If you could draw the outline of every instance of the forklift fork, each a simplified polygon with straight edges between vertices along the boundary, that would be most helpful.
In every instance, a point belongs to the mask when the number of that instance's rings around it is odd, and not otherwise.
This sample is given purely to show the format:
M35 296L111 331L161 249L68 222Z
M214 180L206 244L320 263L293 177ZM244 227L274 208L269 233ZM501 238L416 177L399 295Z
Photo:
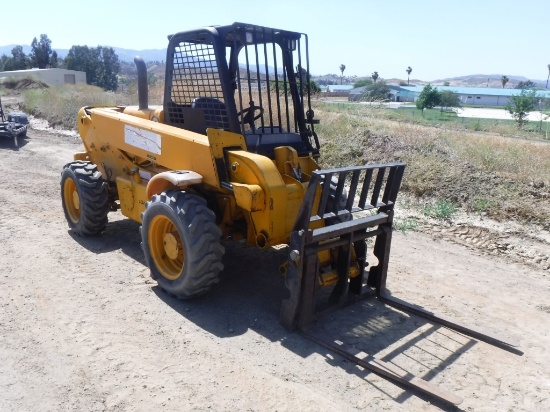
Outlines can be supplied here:
M306 337L355 363L389 379L454 404L462 402L461 398L401 369L347 345L341 340L328 340L312 328L315 320L328 312L373 295L384 303L400 310L420 316L464 334L518 354L523 353L516 348L518 344L508 339L467 326L392 296L386 288L395 202L398 194L405 167L402 162L389 164L361 166L315 171L312 176L290 238L290 249L287 267L286 285L290 293L289 298L283 301L280 317L281 323L290 330L299 329ZM319 251L338 249L338 257L335 264L338 278L329 298L322 302L319 278L320 266L318 256ZM365 240L375 237L373 253L379 262L367 271ZM353 257L357 261L360 273L356 276L350 276L350 267ZM327 219L338 222L320 227L318 221ZM336 189L329 187L331 182L337 181Z

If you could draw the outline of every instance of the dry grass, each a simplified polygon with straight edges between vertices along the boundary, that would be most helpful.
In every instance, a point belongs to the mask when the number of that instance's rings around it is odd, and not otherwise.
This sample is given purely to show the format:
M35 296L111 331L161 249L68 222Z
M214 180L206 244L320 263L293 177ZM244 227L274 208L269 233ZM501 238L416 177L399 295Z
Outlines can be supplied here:
M496 218L507 219L513 218L541 223L548 226L550 218L550 144L542 141L529 141L500 136L496 134L451 130L430 126L387 119L383 109L362 108L360 112L351 110L338 111L321 109L316 109L317 117L323 120L317 130L322 142L322 162L324 167L343 166L378 162L403 161L408 165L402 189L422 201L445 200L461 206L468 211L486 213Z
M45 89L26 90L23 94L24 102L24 109L31 114L47 119L52 126L58 126L69 129L75 128L76 124L76 115L81 107L86 106L115 106L121 104L128 104L128 101L132 100L132 96L124 94L117 94L110 92L106 92L101 88L84 84L77 84L52 87Z
M80 108L86 106L101 106L138 105L137 85L133 83L122 93L107 92L98 87L84 84L58 86L45 89L27 90L23 92L24 104L24 110L32 114L46 119L53 126L57 126L68 129L74 129L76 125L76 116ZM164 89L164 84L158 83L148 88L149 105L162 105Z

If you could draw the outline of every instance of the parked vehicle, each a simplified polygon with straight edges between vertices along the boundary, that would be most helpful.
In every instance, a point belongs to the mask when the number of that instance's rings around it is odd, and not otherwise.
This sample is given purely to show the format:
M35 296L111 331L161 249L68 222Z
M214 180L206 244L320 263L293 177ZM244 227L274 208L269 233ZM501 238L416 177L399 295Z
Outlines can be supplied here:
M6 115L5 116L0 97L0 137L5 137L12 138L14 142L14 146L18 148L18 138L26 137L27 133L28 119L26 114L22 112L11 112Z

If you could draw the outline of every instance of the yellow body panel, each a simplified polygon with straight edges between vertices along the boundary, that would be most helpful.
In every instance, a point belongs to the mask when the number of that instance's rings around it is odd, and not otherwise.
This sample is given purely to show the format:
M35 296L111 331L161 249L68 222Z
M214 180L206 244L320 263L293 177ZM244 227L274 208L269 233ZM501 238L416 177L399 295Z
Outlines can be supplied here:
M224 148L240 148L246 151L246 143L244 137L240 134L238 134L222 130L210 128L207 131L207 135L211 146L212 154L214 158L224 158Z
M265 198L263 189L258 185L248 185L236 183L232 184L237 205L245 210L250 212L261 211L265 210Z
M167 171L191 171L199 174L203 179L194 185L212 196L218 207L220 227L225 235L235 238L246 236L248 245L268 246L287 243L304 195L311 172L319 168L312 157L299 157L293 148L284 146L275 149L275 160L247 151L245 139L243 135L216 129L208 129L206 136L157 122L165 117L159 108L141 110L136 107L90 108L79 110L78 127L87 152L75 154L75 159L89 160L96 165L106 180L116 183L116 194L122 214L141 223L141 215L151 196L159 191L178 187ZM233 226L235 222L244 219L247 224L246 233L242 233L242 225ZM225 187L219 179L227 179ZM221 166L228 170L217 170ZM158 175L150 185L152 177Z
M230 167L230 180L235 183L250 184L260 186L264 193L265 205L262 211L258 211L250 212L251 219L256 235L262 234L267 240L265 246L283 243L288 239L290 233L287 229L286 218L286 208L287 194L285 184L278 170L273 162L267 157L244 151L230 151L227 156ZM239 204L238 198L236 203Z
M92 118L87 120L88 116L82 109L79 116L79 131L91 161L97 165L104 176L110 179L130 173L128 171L137 166L146 171L153 174L167 170L191 170L200 174L203 178L204 183L219 188L219 182L215 163L212 154L208 137L171 126L122 113L110 108L91 108Z
M145 209L145 198L146 185L142 183L138 183L132 180L124 178L120 176L116 178L116 183L120 202L121 212L126 216L140 223L141 223L141 214Z
M234 187L245 185L259 186L263 192L263 198L256 196L253 204L251 198L257 190L253 187L249 188L250 192L245 191L240 187L235 192L236 201L238 205L250 212L249 218L254 230L256 241L261 233L262 246L270 246L288 242L289 236L301 204L307 183L303 183L292 177L281 173L275 162L264 156L243 151L229 151L227 157L230 169L230 177ZM247 208L250 203L255 208ZM313 159L312 165L317 168ZM262 208L261 200L265 201ZM306 160L305 164L310 165ZM310 173L310 169L305 170Z
M164 115L162 106L151 106L146 109L140 109L136 106L129 106L124 108L123 113L126 114L145 119L150 120L157 122L164 123Z

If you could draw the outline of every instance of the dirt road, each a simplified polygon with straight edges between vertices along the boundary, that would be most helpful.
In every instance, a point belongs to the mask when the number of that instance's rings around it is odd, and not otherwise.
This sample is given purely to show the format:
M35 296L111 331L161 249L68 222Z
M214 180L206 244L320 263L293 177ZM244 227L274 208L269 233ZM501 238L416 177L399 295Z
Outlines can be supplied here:
M209 295L184 303L164 294L149 277L140 248L139 225L114 213L102 237L80 239L69 231L62 212L59 190L60 171L81 145L75 137L33 129L18 151L11 147L11 141L0 141L0 411L307 411L398 410L535 411L550 410L550 275L543 267L512 262L510 258L487 255L483 251L419 233L395 234L388 284L394 295L457 319L513 337L521 342L522 357L391 309L371 299L320 322L319 328L373 355L383 358L464 398L458 409L402 388L352 364L279 325L278 310L286 289L277 268L285 259L288 250L248 251L237 245L228 245L222 282Z

